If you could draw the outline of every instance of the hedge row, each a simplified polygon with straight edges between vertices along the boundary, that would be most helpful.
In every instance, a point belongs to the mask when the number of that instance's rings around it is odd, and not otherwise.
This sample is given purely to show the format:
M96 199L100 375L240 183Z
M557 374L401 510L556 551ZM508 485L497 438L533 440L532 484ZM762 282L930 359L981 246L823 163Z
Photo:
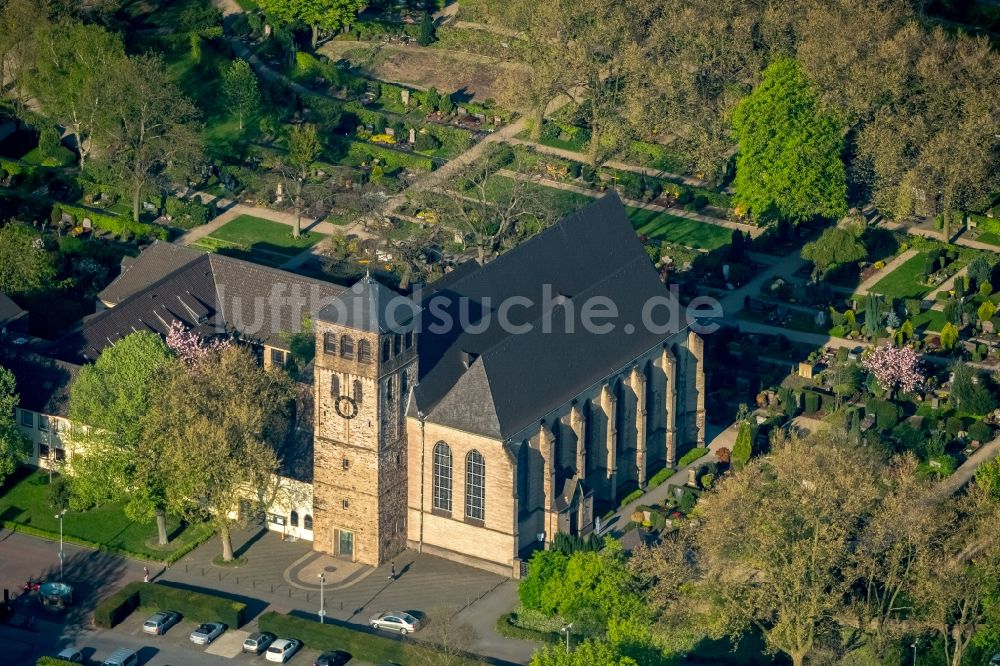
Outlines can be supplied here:
M65 660L46 656L42 656L35 662L35 666L72 666L73 663Z
M665 467L654 474L648 481L648 488L651 489L655 488L667 480L674 472L673 468Z
M427 647L417 644L411 638L405 641L392 639L340 624L321 624L316 621L267 611L258 618L258 626L261 631L268 631L279 636L294 636L310 648L321 651L339 649L350 653L354 659L374 663L396 662L405 664L427 662L435 658L440 659L440 655ZM470 658L457 658L450 663L463 666L483 663Z
M704 456L709 452L709 448L694 448L683 455L678 462L678 467L683 467L694 462Z
M187 619L198 622L222 622L231 627L241 627L246 621L246 604L214 595L154 583L134 582L102 601L96 607L94 613L94 621L97 626L109 628L119 623L139 606L165 610L175 610Z
M147 583L133 582L98 603L94 611L94 622L98 627L111 628L120 623L140 605L139 587Z
M561 636L558 634L533 630L518 626L514 622L517 616L514 612L501 615L498 619L495 626L497 633L507 638L522 640L527 640L552 644L558 643L562 641Z
M102 230L120 237L128 235L137 238L166 240L169 235L168 230L161 226L137 222L129 218L101 213L80 207L64 204L57 205L63 212L71 215L80 223L85 218L90 219L94 228Z
M348 148L348 156L359 159L366 160L373 158L379 158L389 170L397 168L409 168L430 171L434 169L434 160L429 157L403 152L375 144L359 141L351 141Z

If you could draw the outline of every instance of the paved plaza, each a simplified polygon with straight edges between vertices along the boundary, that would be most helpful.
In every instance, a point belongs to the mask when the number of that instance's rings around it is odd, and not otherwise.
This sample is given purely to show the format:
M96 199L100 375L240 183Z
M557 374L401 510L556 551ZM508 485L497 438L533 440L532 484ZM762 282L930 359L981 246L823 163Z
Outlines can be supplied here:
M323 601L328 618L367 626L370 615L389 609L409 610L432 614L448 611L456 613L459 621L474 627L478 637L473 649L484 656L516 663L527 663L537 644L501 638L494 629L498 617L517 605L516 583L498 575L413 551L405 551L392 562L377 568L352 563L312 550L312 542L283 540L278 533L257 527L233 533L233 545L237 556L247 558L242 566L222 567L211 563L222 549L217 538L210 540L158 576L157 581L186 587L210 589L247 602L253 616L263 611L318 613L320 605L320 574L324 574ZM396 575L390 576L394 566Z

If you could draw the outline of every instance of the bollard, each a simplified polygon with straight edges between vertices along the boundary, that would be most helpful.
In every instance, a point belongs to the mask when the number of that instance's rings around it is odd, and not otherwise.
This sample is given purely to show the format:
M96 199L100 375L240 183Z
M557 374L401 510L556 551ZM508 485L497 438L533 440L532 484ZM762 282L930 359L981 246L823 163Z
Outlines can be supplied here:
M273 582L270 586L270 590L272 594L274 591L274 587Z
M222 577L221 570L218 574L218 578L221 583Z
M238 585L240 580L238 575L237 577L236 575L236 584Z
M252 588L255 589L256 589L256 580L254 579L252 579Z
M288 597L291 598L292 594L292 589L290 588L288 588Z

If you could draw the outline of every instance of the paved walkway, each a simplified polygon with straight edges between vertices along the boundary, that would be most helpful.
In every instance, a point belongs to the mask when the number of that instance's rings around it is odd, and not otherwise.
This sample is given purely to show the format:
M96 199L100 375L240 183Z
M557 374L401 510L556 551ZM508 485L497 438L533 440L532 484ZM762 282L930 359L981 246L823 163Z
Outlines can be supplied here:
M688 476L688 469L695 468L709 461L714 459L714 452L724 446L731 450L734 444L738 428L734 424L718 432L713 436L708 438L707 447L710 451L700 458L685 466L678 468L676 472L661 484L647 492L637 499L620 508L614 515L608 518L606 522L602 522L601 533L621 537L625 528L631 520L631 514L641 505L653 505L663 503L670 491L668 487L672 485L681 486L687 482ZM709 425L708 428L718 431L717 427Z
M936 491L940 497L946 497L955 494L973 479L979 466L996 458L1000 450L1000 435L998 437L982 446L970 456L956 469L954 473L941 481L938 485Z
M681 217L731 229L747 232L754 238L760 235L766 230L762 227L739 223L724 219L693 212L677 207L665 207L654 203L625 198L621 198L624 204L631 207L667 213L674 216ZM560 190L569 191L593 198L601 198L605 193L574 184L554 180L535 175L525 174L507 169L502 169L498 172L504 176Z

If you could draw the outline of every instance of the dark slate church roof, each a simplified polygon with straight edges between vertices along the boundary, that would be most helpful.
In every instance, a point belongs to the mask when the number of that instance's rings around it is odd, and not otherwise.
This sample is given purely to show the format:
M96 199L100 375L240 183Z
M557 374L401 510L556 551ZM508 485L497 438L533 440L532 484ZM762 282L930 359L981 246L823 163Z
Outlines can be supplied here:
M98 296L115 307L91 315L55 343L53 352L61 358L77 361L95 360L103 349L135 331L145 330L165 334L174 320L179 320L189 329L206 338L226 331L258 343L286 347L285 335L299 330L303 316L315 317L318 311L343 290L341 286L221 255L195 251L165 243L156 243L123 268L123 273Z
M635 232L617 195L610 194L566 218L488 264L430 286L422 301L419 344L419 382L414 388L409 408L429 421L494 438L507 439L537 424L540 419L670 337L676 331L656 332L643 325L643 308L651 298L670 299ZM581 318L582 305L593 298L617 307L617 317L597 320L615 324L610 332L585 331ZM532 305L510 307L508 319L515 325L530 325L529 332L507 332L497 323L497 315L507 298L528 299ZM449 315L456 323L463 319L469 325L445 327L439 324ZM658 323L666 317L663 307L655 314Z
M368 274L349 289L345 290L319 312L318 319L343 326L372 333L402 332L408 330L417 310L416 306L410 299L391 291Z

